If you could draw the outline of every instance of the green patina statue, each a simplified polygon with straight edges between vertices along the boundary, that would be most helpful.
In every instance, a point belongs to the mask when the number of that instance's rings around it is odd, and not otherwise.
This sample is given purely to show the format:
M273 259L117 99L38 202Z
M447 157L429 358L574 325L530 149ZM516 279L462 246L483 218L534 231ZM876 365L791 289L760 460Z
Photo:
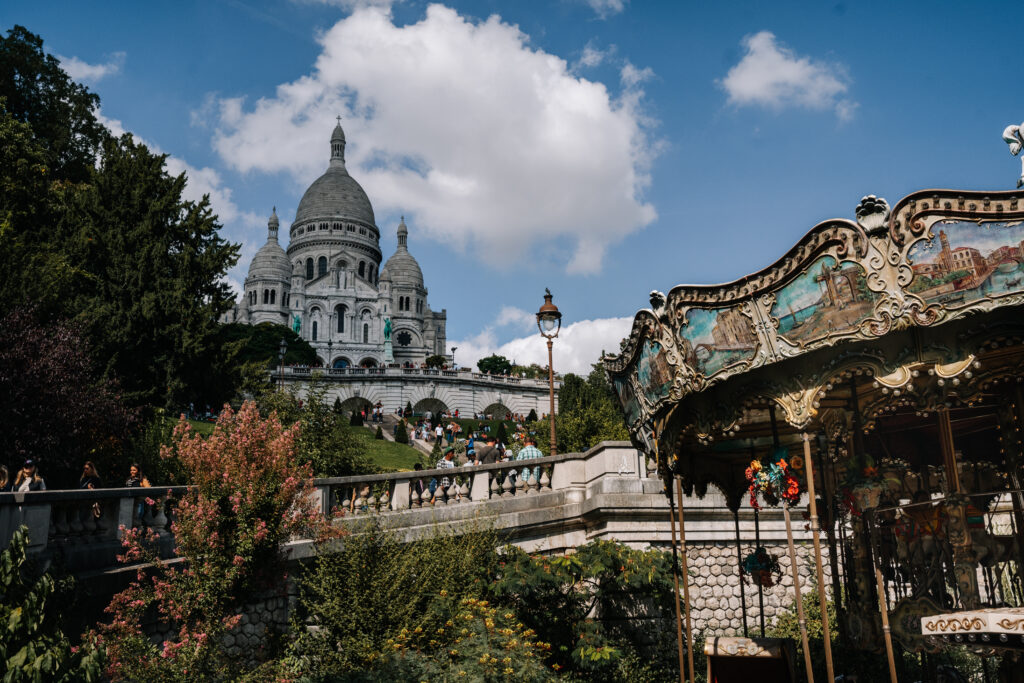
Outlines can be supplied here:
M297 334L301 331L301 320L299 315L295 314L293 317L292 326L293 331Z
M384 327L384 337L385 341L389 341L391 338L392 326L390 318L385 318Z

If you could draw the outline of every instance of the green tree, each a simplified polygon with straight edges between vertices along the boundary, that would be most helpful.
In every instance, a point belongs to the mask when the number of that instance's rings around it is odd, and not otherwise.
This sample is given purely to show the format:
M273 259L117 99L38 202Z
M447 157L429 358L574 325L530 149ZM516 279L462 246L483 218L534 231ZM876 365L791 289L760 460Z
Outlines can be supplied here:
M210 381L219 374L210 370L226 362L217 343L218 318L232 306L233 297L224 277L237 260L238 247L223 240L218 233L220 227L206 197L198 203L182 200L186 176L169 177L164 166L165 156L154 155L127 135L104 142L100 165L86 191L79 194L67 220L67 238L74 259L90 271L70 303L89 327L108 374L119 378L129 400L134 404L183 405L191 401L216 404L232 395Z
M28 125L44 148L44 163L54 181L85 182L90 178L100 144L109 133L96 117L100 99L85 87L74 82L61 68L57 59L43 50L43 39L17 24L0 41L0 98L4 98L7 111L17 120Z
M404 418L398 424L397 430L395 434L395 442L408 445L409 443L409 439L408 426Z
M495 354L481 359L477 362L477 366L481 373L500 374L505 374L512 371L512 364L506 357Z
M564 376L559 394L559 411L555 418L557 444L560 452L583 452L601 441L617 441L630 439L623 415L602 368L596 364L586 378L571 373ZM550 418L537 422L538 447L545 452L550 452Z
M529 422L535 422L539 419L537 413L535 409L531 408L531 409L527 416L526 420L529 424Z
M283 338L288 344L283 364L297 364L314 365L316 361L316 351L287 325L266 322L256 325L250 325L235 323L220 325L218 332L218 344L236 344L240 347L234 361L239 364L255 361L260 361L274 369L278 368L280 343Z
M295 450L299 464L310 463L315 477L349 476L368 473L375 471L352 428L343 415L336 413L326 399L327 388L318 375L314 374L301 397L292 389L285 391L271 389L260 395L257 401L261 414L268 417L275 413L286 426L298 422L300 428Z
M89 646L77 650L72 647L56 622L54 610L47 604L54 591L54 580L46 573L32 584L26 583L23 577L28 540L26 527L21 527L13 533L7 548L0 555L0 653L0 667L4 672L4 681L12 683L46 681L69 682L102 680L103 649Z
M426 357L425 363L428 368L440 368L446 364L447 360L444 355L436 354Z
M233 392L222 380L223 366L232 359L216 338L217 318L231 306L233 298L223 277L237 260L238 248L219 237L219 226L206 198L196 203L181 199L186 176L171 177L165 170L165 156L155 155L128 136L113 138L97 120L98 98L70 79L53 56L44 54L42 40L18 25L0 40L0 277L0 299L10 306L30 301L46 315L82 322L103 377L117 379L129 404L179 406L191 402L217 404Z

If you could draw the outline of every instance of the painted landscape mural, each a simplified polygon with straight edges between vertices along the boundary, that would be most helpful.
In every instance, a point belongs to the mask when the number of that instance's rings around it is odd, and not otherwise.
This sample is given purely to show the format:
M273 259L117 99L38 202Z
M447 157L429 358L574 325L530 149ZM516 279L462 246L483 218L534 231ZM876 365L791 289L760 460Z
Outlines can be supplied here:
M738 308L724 309L692 309L686 313L687 323L681 327L679 334L684 343L682 350L685 362L707 377L734 363L744 361L753 358L757 341L751 322Z
M987 296L994 298L1024 291L1024 222L989 222L943 221L932 226L933 238L916 243L907 254L915 274L907 290L929 302L955 308Z
M633 424L640 414L640 406L628 376L614 378L613 382L614 388L619 399L626 417L627 426Z
M778 334L794 344L804 345L813 340L856 329L860 322L872 314L875 295L868 289L864 269L855 262L845 261L840 263L832 256L826 255L818 259L798 277L775 293L776 301L771 311L771 316L779 321Z
M673 373L665 352L660 343L649 339L644 342L638 363L637 376L640 387L645 397L649 402L654 403L668 394L672 381Z

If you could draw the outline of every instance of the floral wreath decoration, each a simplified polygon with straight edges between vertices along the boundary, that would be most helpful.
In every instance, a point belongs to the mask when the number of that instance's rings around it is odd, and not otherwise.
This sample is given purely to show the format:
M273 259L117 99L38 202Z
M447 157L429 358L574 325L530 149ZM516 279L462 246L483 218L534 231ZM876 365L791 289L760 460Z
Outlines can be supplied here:
M767 552L765 548L759 546L744 559L741 565L741 575L751 583L768 589L782 580L782 570L778 559Z
M776 460L766 466L756 460L751 462L749 467L744 472L749 485L750 503L755 510L761 510L758 500L759 493L766 504L773 507L784 501L790 506L797 503L801 494L800 484L796 477L791 474L791 469L784 456L788 454L786 448L779 448L771 459Z

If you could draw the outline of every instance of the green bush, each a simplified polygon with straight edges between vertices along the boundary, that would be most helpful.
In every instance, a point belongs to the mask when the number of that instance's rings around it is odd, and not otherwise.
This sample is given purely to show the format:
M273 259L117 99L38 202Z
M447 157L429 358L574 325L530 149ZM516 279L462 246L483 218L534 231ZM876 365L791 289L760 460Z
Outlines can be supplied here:
M403 630L415 636L447 628L453 600L484 599L500 559L495 551L498 541L493 531L480 525L459 536L439 530L435 536L404 544L375 520L347 523L344 544L337 553L324 547L311 568L298 577L299 601L295 616L295 638L284 666L299 675L340 676L381 666L389 641L399 639ZM307 625L317 626L315 631L307 630ZM420 644L430 647L429 639Z
M409 443L409 438L408 427L406 422L403 418L398 424L397 430L395 434L395 442L408 445Z
M12 534L9 545L0 555L0 667L4 672L4 681L14 683L33 681L101 681L104 662L104 650L88 645L80 649L72 647L56 622L54 610L48 607L48 600L54 592L54 581L47 573L29 585L24 581L26 550L28 545L27 528L22 526Z
M384 440L384 435L382 429L382 428L379 424L376 430L374 439L378 440Z

